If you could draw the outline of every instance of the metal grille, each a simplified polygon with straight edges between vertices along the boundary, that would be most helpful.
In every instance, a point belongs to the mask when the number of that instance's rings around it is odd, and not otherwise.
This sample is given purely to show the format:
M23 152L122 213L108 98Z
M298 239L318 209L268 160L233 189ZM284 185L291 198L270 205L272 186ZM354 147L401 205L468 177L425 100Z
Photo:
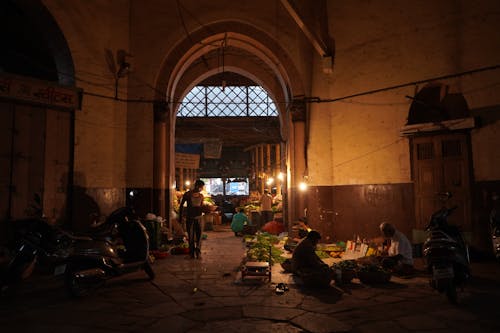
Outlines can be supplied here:
M275 104L264 89L259 86L228 86L224 88L217 86L195 86L185 97L181 104L177 115L180 117L229 117L278 116L277 109Z
M434 157L434 147L432 142L428 143L421 143L417 144L417 156L418 160L422 160L433 159Z

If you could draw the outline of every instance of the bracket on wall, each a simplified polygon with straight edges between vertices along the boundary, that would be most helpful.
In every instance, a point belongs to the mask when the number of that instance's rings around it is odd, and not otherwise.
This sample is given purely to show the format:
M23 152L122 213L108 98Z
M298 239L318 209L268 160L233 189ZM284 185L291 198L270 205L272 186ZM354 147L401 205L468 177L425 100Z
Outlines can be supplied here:
M116 51L116 59L111 50L105 48L105 58L109 68L115 80L115 99L118 99L118 91L119 79L127 76L131 72L131 67L130 63L126 61L126 58L132 56L124 50L121 49Z
M302 18L298 12L297 8L288 0L281 0L282 4L311 43L314 48L322 58L329 58L331 61L331 55L328 46L318 37L311 31Z

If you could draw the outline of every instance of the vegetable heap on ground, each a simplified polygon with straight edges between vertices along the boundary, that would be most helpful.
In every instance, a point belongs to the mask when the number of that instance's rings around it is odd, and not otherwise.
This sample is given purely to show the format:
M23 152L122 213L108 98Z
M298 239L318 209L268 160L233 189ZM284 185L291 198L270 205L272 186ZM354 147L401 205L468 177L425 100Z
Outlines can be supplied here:
M270 261L271 265L275 263L281 263L286 259L280 255L284 252L273 245L279 242L279 240L277 236L266 233L260 233L255 237L251 238L245 237L245 241L246 241L249 248L247 252L247 261L259 261L266 262ZM271 260L269 260L270 250L271 252Z

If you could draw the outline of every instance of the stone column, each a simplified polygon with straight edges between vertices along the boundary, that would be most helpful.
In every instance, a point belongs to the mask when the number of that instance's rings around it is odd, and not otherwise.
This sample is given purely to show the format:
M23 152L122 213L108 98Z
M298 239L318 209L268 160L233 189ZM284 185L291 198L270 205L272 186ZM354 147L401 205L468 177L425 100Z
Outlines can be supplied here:
M292 219L296 219L303 215L304 208L306 208L306 197L307 193L299 192L298 185L305 179L307 162L306 159L306 123L307 105L304 101L294 100L290 109L292 123L293 139L293 145L291 148L293 152L292 166L291 170L293 174L291 176L292 183L290 186L291 191L289 200L291 204L289 208Z
M281 171L281 161L280 148L280 144L278 143L279 144L275 144L275 164L276 186L277 194L281 194L282 185L282 181L278 179L278 177Z
M157 102L154 106L154 159L153 182L153 205L155 214L169 218L169 206L167 188L168 187L167 180L168 171L167 156L167 152L169 149L167 137L168 130L170 126L169 108L166 102Z

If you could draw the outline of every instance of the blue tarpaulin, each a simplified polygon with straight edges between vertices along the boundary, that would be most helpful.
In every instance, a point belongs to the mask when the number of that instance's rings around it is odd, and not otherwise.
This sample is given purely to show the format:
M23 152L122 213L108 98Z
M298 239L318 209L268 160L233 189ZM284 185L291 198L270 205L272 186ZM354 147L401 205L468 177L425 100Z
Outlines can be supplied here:
M201 155L203 151L203 144L175 144L175 152L193 154L199 154Z

